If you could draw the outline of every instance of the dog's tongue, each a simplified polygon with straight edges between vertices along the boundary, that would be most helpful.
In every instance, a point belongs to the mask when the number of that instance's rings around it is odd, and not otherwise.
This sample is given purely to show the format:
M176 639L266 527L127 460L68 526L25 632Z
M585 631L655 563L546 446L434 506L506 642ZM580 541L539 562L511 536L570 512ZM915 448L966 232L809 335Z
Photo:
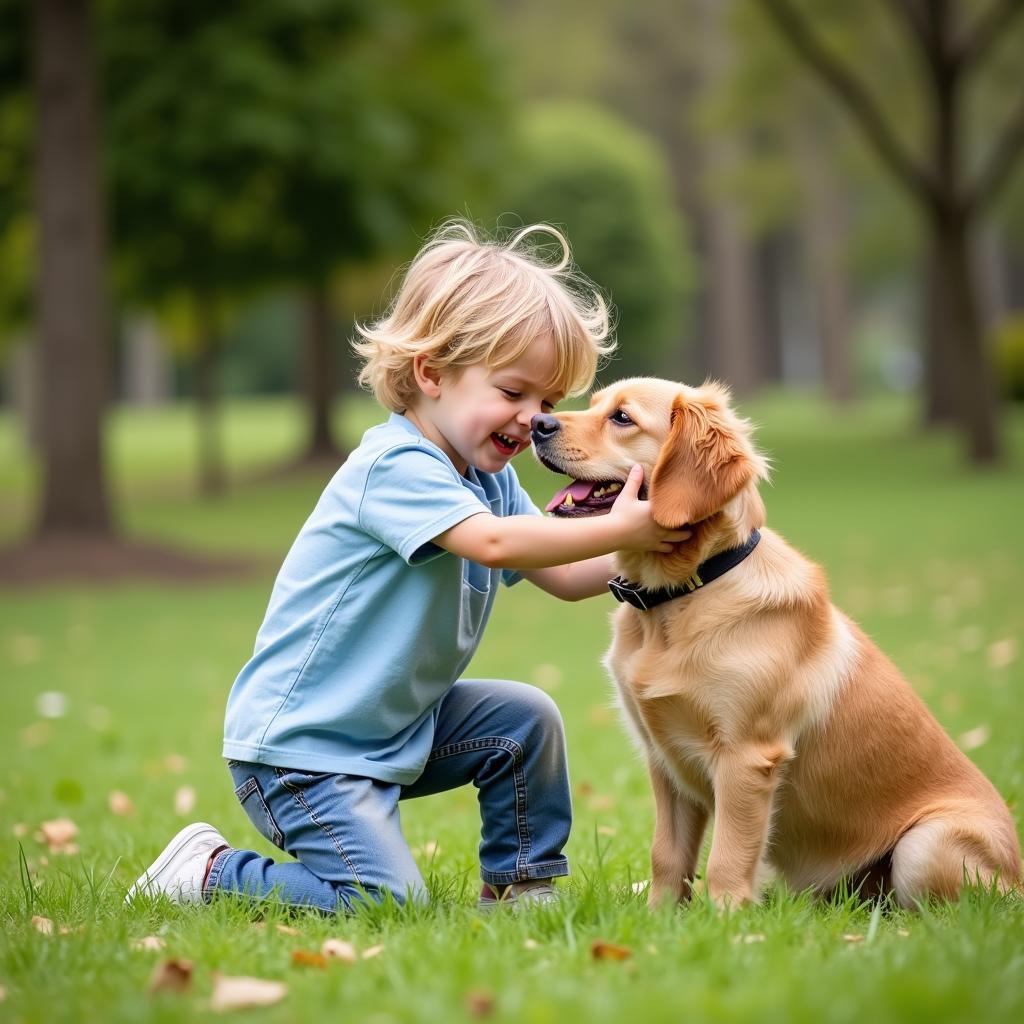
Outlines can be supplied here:
M545 511L550 512L564 503L567 496L571 496L575 504L584 501L590 496L594 486L594 482L582 481L573 481L569 486L556 493L546 506Z

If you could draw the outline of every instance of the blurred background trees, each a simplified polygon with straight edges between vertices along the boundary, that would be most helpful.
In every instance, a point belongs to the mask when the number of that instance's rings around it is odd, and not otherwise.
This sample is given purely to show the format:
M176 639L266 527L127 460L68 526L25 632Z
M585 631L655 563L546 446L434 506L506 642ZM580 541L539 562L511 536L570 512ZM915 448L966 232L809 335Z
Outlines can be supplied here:
M874 0L856 7L833 0L669 0L543 3L539 0L232 0L213 6L186 0L41 0L0 0L0 352L8 402L48 470L42 475L35 528L108 532L114 527L103 467L102 422L108 403L190 398L198 402L196 476L212 494L227 482L216 425L221 394L294 391L306 410L308 433L296 460L341 458L329 415L354 374L345 346L355 320L381 310L399 268L436 224L452 214L475 218L485 230L545 219L566 228L580 266L615 304L621 352L605 376L649 372L691 381L715 374L743 395L767 387L818 388L840 407L883 389L915 392L925 424L955 423L976 463L1000 457L1000 402L1023 391L1019 309L1024 308L1024 89L1019 70L1024 28L1019 0Z

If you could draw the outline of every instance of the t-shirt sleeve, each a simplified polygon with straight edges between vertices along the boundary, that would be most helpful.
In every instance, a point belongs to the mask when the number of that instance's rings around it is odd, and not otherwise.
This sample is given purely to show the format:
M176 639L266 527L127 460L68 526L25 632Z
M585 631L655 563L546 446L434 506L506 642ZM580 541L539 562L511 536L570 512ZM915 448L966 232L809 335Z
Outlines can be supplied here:
M509 465L506 470L509 474L509 488L508 515L538 515L542 514L529 495L520 484L513 468ZM518 570L504 569L502 573L502 580L506 586L512 586L522 580L523 576Z
M450 463L422 446L411 444L391 448L378 457L368 473L357 519L361 528L393 549L410 565L425 562L443 553L443 549L429 543L435 537L469 517L490 510L461 484Z

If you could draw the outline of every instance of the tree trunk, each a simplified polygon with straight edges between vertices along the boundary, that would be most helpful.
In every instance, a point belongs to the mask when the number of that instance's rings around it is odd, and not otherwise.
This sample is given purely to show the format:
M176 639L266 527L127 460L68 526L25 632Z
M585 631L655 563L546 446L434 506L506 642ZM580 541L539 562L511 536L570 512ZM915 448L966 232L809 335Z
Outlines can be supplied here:
M947 298L940 268L940 259L934 230L924 255L921 284L922 296L921 324L923 331L922 339L924 400L923 417L925 425L929 427L955 423L958 415L957 386L955 368L957 342L952 332L950 315L945 311Z
M959 419L971 461L978 463L996 462L1002 455L998 425L998 396L993 368L980 318L971 264L970 225L967 217L954 210L936 209L931 219L937 271L937 284L944 299L941 309L951 336L957 339L954 354L955 392Z
M197 428L199 475L199 493L206 498L216 497L225 491L226 475L221 441L219 389L217 378L217 358L218 340L215 315L208 302L201 300L199 316L199 330L198 347L195 359L195 392L197 404Z
M851 305L845 269L845 252L847 235L846 210L825 151L824 126L813 110L807 109L799 117L795 132L796 151L805 200L803 220L805 263L816 302L823 378L827 395L836 403L846 403L854 398L854 378L851 354Z
M332 347L332 318L326 282L320 281L311 287L304 297L306 309L306 388L309 417L309 432L305 457L308 461L338 457L340 452L334 441L330 423L332 401L334 397L334 363Z
M37 116L35 190L39 232L39 268L36 294L41 415L43 420L43 482L36 527L40 535L71 534L105 536L113 532L104 467L101 435L107 376L104 217L98 152L99 134L89 3L85 0L38 0L34 5L34 88Z

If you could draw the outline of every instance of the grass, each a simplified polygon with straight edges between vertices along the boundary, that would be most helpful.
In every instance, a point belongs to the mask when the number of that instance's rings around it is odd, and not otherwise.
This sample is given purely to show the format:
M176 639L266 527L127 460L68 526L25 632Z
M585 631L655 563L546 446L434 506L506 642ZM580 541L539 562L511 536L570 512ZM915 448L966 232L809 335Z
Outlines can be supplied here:
M386 908L345 921L270 911L261 929L250 910L224 901L196 910L155 902L124 910L123 890L177 828L191 818L212 820L233 840L269 853L236 804L218 751L225 695L255 636L275 567L324 483L316 474L270 484L241 484L216 503L199 503L191 495L192 426L186 409L116 413L108 437L125 529L203 550L257 553L268 569L253 581L184 587L146 584L0 592L0 1020L181 1020L205 1017L214 971L285 980L290 990L283 1003L258 1012L264 1021L333 1017L379 1023L478 1018L544 1024L573 1016L590 1021L1007 1021L1024 1019L1024 903L983 893L914 915L842 900L825 905L776 888L762 906L720 917L704 905L650 914L630 885L645 878L652 809L644 772L608 705L609 687L597 663L606 640L607 600L561 605L524 584L503 594L472 671L530 680L552 692L566 719L577 820L568 852L575 871L560 907L520 916L475 914L478 816L472 789L403 805L403 823L436 898L430 909L406 912ZM773 456L775 481L765 492L771 524L828 569L837 603L853 614L900 665L950 733L963 741L1021 818L1024 796L1024 713L1021 709L1024 548L1018 527L1024 484L1019 468L981 474L964 469L951 438L917 435L906 405L881 401L841 416L809 399L780 394L751 404L761 443ZM239 476L288 454L298 439L302 421L288 402L252 402L229 408L225 434L231 466ZM0 418L0 540L24 530L34 476L11 421ZM385 949L377 958L321 969L292 965L293 950L315 950L330 935ZM185 957L195 963L194 988L184 995L147 995L147 977L161 956ZM79 828L78 855L53 855L32 838L41 821L70 817ZM338 421L351 444L375 415L369 405L352 403ZM521 475L537 499L552 493L556 479L522 459ZM627 946L633 955L623 962L592 958L595 938ZM61 717L41 717L39 699L47 691L65 696ZM136 952L130 941L154 933L166 940L164 953ZM34 914L73 929L66 935L43 936L31 924ZM114 789L130 796L135 813L119 818L107 805ZM177 815L174 796L185 785L196 793L195 810ZM1008 424L1016 457L1024 450L1024 416Z

